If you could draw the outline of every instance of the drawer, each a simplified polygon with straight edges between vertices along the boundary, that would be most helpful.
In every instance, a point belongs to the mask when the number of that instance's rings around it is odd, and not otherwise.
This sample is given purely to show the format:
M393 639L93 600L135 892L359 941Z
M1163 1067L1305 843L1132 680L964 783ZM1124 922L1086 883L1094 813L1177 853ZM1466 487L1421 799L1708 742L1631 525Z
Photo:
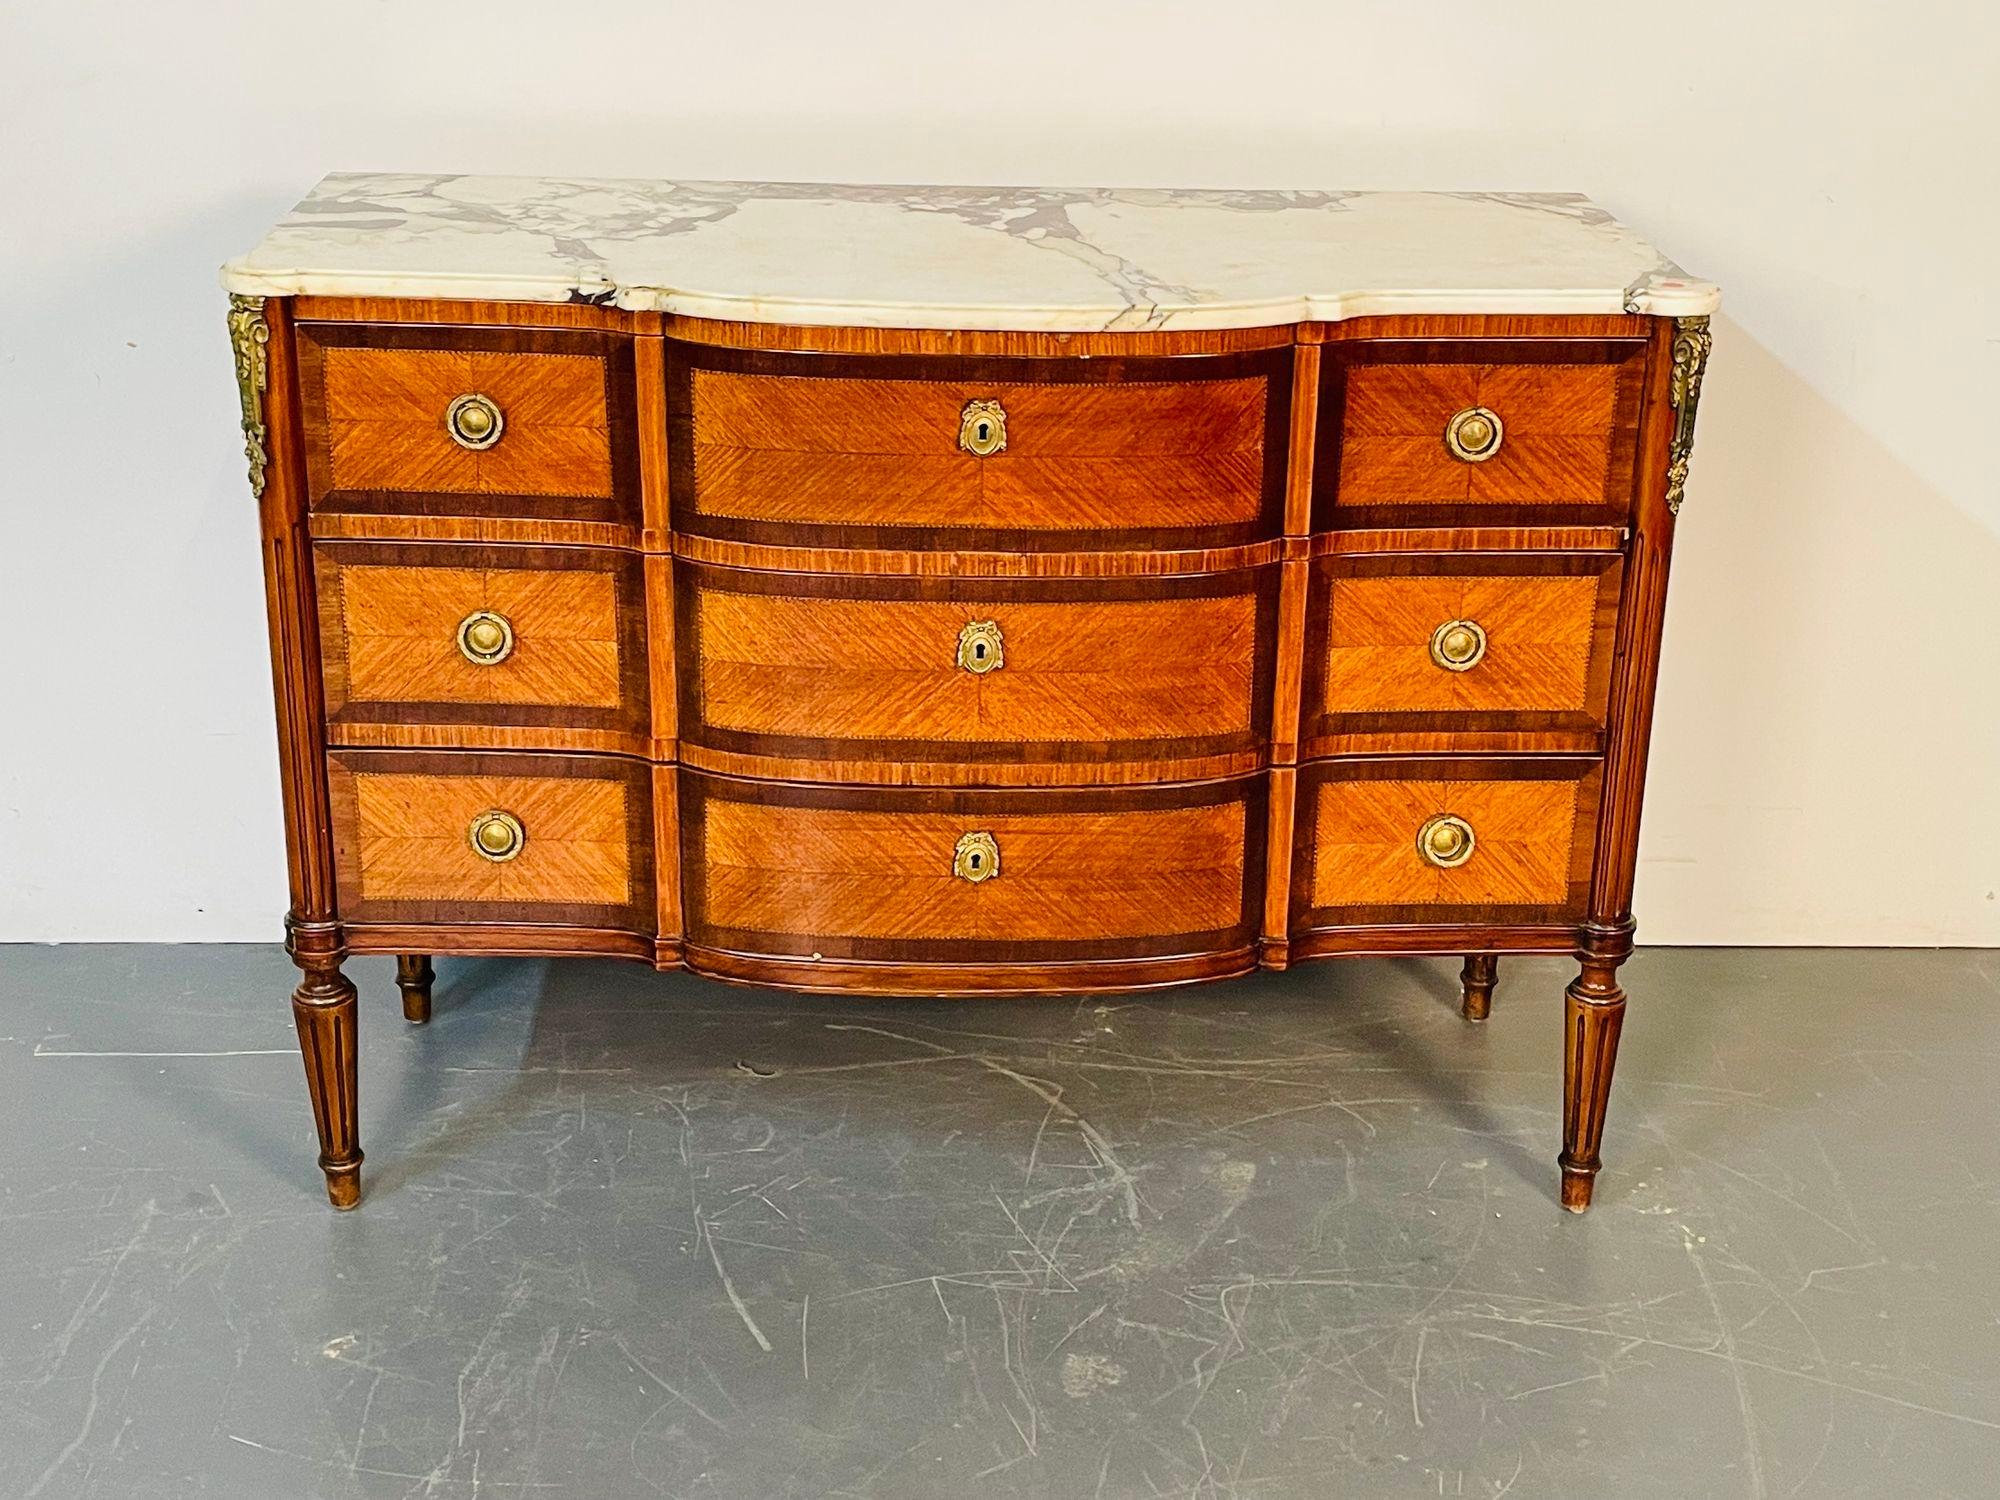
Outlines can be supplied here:
M1246 947L1252 940L1263 891L1264 777L1183 787L1103 790L914 790L763 783L682 773L683 882L689 943L734 953L890 962L997 963L1184 955Z
M1314 477L1316 527L1327 528L1393 524L1611 523L1623 519L1630 507L1647 344L1636 340L1382 340L1325 346Z
M513 727L639 737L648 729L648 698L644 583L639 557L598 549L321 542L314 547L327 716L331 738L364 734L368 725Z
M1380 924L1569 921L1582 917L1588 892L1601 781L1600 761L1553 757L1545 759L1405 758L1330 762L1300 770L1293 872L1293 932L1316 928Z
M1590 751L1602 748L1623 563L1617 554L1550 556L1478 554L1451 556L1333 557L1314 562L1308 594L1301 744L1305 756L1372 748L1522 749Z
M673 526L684 533L775 545L960 549L1082 550L1117 547L1178 549L1229 546L1277 535L1281 531L1290 377L1290 350L1164 358L1032 359L775 354L669 344Z
M297 331L310 504L323 511L637 522L638 460L631 340L621 335L576 331L411 327L306 322Z
M801 761L805 777L832 759L892 767L912 763L1139 763L1239 756L1244 769L1260 763L1268 725L1275 629L1275 568L1172 579L1003 580L779 574L688 565L677 568L677 635L682 644L682 744L728 754Z
M345 750L329 753L328 772L338 895L342 919L349 922L430 923L501 922L620 928L651 934L655 926L650 767L611 756Z

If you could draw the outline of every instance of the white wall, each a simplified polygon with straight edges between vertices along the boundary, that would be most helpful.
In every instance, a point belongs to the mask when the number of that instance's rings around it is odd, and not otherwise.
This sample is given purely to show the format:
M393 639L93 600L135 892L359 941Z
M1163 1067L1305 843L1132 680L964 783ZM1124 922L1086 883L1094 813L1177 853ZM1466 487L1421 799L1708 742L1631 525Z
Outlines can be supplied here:
M0 938L259 939L274 937L285 898L259 560L214 271L329 168L937 181L1586 190L1726 291L1676 566L1639 893L1642 939L1673 942L1990 944L2000 939L2000 469L1992 455L2000 354L1995 268L2000 22L1984 3L1696 0L1669 7L1593 3L1341 5L1318 0L832 4L209 3L154 6L10 1L0 16Z

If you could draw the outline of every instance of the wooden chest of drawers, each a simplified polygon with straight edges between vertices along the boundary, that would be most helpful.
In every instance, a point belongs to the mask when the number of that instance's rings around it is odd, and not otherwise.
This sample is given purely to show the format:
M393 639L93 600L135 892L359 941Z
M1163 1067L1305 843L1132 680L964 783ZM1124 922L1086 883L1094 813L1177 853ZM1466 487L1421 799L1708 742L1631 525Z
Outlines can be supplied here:
M1169 233L1186 213L1185 276L1086 294L928 275L870 298L817 261L811 193L777 189L797 267L740 285L669 224L688 185L598 184L656 212L654 231L580 221L570 239L602 237L603 284L581 282L576 266L479 262L494 215L543 224L576 184L481 184L471 216L440 179L330 179L299 218L226 272L252 482L261 500L292 873L291 949L306 976L294 999L332 1201L358 1202L352 952L397 953L407 1016L427 1019L432 953L619 954L758 985L895 994L1018 994L1160 986L1334 954L1463 954L1466 1015L1484 1018L1500 953L1575 952L1581 969L1566 998L1562 1202L1588 1204L1622 1010L1634 859L1667 572L1714 299L1581 200L1380 195L1013 195L1009 203L1077 227L1109 202ZM977 251L1040 244L983 221L974 190L934 190L893 208L951 215ZM1561 225L1562 265L1525 258L1493 291L1494 236L1532 221L1531 247ZM1217 205L1244 211L1239 243L1203 248ZM756 187L710 188L714 201L769 208ZM1437 243L1483 235L1459 272ZM886 200L824 188L820 206Z

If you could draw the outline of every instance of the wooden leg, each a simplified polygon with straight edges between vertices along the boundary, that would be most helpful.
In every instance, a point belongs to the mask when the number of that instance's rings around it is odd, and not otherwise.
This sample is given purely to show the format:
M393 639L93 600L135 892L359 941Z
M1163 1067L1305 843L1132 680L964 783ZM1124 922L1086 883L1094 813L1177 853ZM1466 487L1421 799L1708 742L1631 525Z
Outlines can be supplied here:
M319 1164L325 1174L328 1199L335 1209L348 1210L359 1205L362 1152L358 1144L358 1090L355 986L343 976L338 961L307 963L304 978L293 997L293 1008L320 1145Z
M1465 957L1461 973L1462 995L1462 1013L1467 1021L1485 1021L1490 1013L1492 995L1497 977L1497 957L1491 954L1470 954Z
M1559 1156L1562 1207L1573 1212L1583 1212L1591 1203L1594 1179L1601 1166L1600 1145L1627 996L1615 978L1621 958L1585 956L1579 976L1567 987L1565 1013L1565 1074L1563 1148Z
M397 957L397 983L402 994L403 1010L406 1020L414 1024L425 1024L431 1019L432 988L434 972L429 956L422 954L404 954Z

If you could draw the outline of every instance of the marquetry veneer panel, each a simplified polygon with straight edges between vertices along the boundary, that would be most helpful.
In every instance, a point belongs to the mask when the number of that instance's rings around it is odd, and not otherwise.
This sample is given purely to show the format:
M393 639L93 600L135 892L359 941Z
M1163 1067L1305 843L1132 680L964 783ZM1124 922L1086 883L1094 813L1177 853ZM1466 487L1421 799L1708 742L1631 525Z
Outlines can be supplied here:
M314 547L328 723L334 738L362 724L518 726L640 733L646 728L648 695L642 563L632 554L600 549L321 542ZM495 613L512 629L511 647L503 660L474 663L458 647L459 624L475 612Z
M1600 762L1580 759L1493 760L1405 758L1322 763L1301 771L1294 862L1293 931L1319 927L1413 922L1550 921L1574 918L1587 893L1601 774ZM1443 813L1469 823L1476 837L1471 857L1455 868L1437 868L1418 852L1418 835L1428 820Z
M1308 601L1302 747L1308 756L1351 747L1360 736L1380 736L1383 748L1397 748L1398 736L1436 742L1457 733L1533 736L1536 749L1598 750L1609 691L1622 564L1618 554L1555 556L1476 554L1327 558L1314 563ZM1452 671L1432 655L1433 634L1453 620L1469 622L1483 635L1483 651L1469 668Z
M1016 580L839 577L761 573L685 565L677 570L678 635L683 649L681 732L685 744L745 755L903 761L1088 761L1185 757L1257 751L1267 732L1276 611L1275 568L1178 579ZM997 626L1002 665L981 674L958 662L961 632L977 621Z
M1125 958L1218 951L1248 943L1263 884L1263 786L1261 778L1186 787L1112 791L925 791L815 787L740 781L683 773L684 884L689 942L741 953L865 960L1004 963L1042 959ZM954 851L962 836L989 833L998 847L999 874L975 883L954 873Z
M630 339L618 334L530 329L485 329L306 323L298 331L309 492L316 508L370 512L629 521L636 513L638 463ZM455 398L483 394L502 412L501 436L489 448L470 449L451 438L445 418Z
M330 752L328 770L336 871L343 913L356 922L436 922L505 921L652 930L654 923L650 767L618 757L351 751ZM496 810L516 818L526 834L517 856L497 863L475 852L469 835L474 819Z
M736 540L830 546L1086 548L1137 545L1188 547L1233 545L1278 533L1291 365L1287 351L1169 359L1028 360L782 355L669 344L673 523L681 531ZM1006 448L981 458L959 448L961 412L972 400L999 400L1005 411Z
M1394 340L1330 344L1325 347L1315 469L1316 525L1343 526L1422 519L1599 521L1623 516L1630 506L1646 343L1636 339L1608 341L1546 340ZM1444 436L1455 413L1484 407L1498 416L1504 430L1497 452L1476 463L1453 455Z

